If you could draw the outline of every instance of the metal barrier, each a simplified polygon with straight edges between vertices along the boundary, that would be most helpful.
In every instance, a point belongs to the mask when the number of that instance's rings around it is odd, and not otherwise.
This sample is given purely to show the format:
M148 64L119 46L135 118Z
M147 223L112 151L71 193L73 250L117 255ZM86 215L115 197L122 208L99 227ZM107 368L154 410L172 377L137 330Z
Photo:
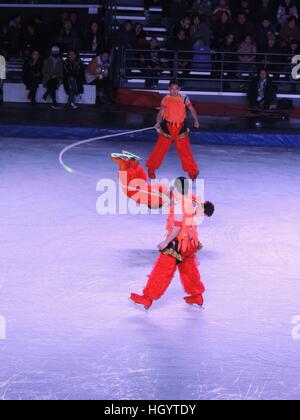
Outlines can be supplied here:
M121 75L122 85L145 83L146 87L163 85L171 79L177 79L194 90L216 90L220 92L233 91L240 92L245 90L260 68L266 68L279 92L296 93L299 82L292 78L292 70L295 66L292 62L293 55L287 54L268 54L264 53L248 54L207 51L202 52L194 51L150 50L137 50L131 49L123 51L121 63ZM245 56L249 57L249 62L244 62Z

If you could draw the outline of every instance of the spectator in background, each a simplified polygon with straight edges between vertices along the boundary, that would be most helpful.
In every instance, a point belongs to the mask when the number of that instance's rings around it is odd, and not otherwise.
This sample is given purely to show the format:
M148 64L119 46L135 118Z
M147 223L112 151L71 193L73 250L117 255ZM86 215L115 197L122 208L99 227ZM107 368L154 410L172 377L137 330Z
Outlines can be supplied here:
M253 24L248 20L246 15L244 13L240 13L238 16L237 22L234 24L233 28L233 32L235 36L236 41L238 44L244 41L245 38L249 33L253 39L255 36L255 32Z
M118 41L119 45L125 49L132 49L134 46L136 38L136 35L133 26L132 21L128 20L124 23L124 25L120 27L118 34Z
M230 8L228 0L219 0L217 7L213 10L212 15L212 20L214 23L218 23L220 21L222 13L226 12L231 18L232 16L232 12Z
M242 13L246 15L249 20L251 13L250 3L249 0L241 0L239 5L238 6L238 14L240 14Z
M201 15L201 16L210 17L212 12L212 1L208 0L196 0L192 2L191 12L192 14Z
M39 51L33 50L30 57L26 59L23 65L22 80L25 85L27 90L29 91L28 98L33 106L36 105L36 93L40 83L42 82L42 75L43 65Z
M51 56L45 60L43 67L43 83L46 88L46 91L43 97L45 102L50 94L52 101L52 109L60 109L57 103L56 94L57 90L62 82L63 80L63 61L60 55L60 50L58 46L53 46L51 52Z
M17 54L20 52L21 46L21 38L20 40L22 29L22 17L19 13L11 18L8 25L8 29L9 33L8 32L10 47L10 52L13 54Z
M0 27L0 47L4 56L8 55L11 49L10 45L10 41L9 30L7 25L4 25Z
M102 92L103 94L103 102L111 104L114 100L115 92L113 82L110 77L109 71L111 66L110 59L110 52L105 50L99 53L91 62L85 72L85 78L87 83L96 85L97 90L99 97Z
M136 23L134 27L135 39L134 45L133 47L135 50L143 50L147 48L147 44L146 33L143 28L143 25L140 23ZM138 60L132 62L133 66L138 66L141 59L142 54L140 51L136 51L134 54L134 58Z
M33 19L33 24L35 28L35 40L37 45L37 49L43 56L43 54L49 47L50 43L50 39L49 32L46 27L45 22L42 16L38 15L35 15Z
M235 34L231 33L226 36L225 41L220 48L220 52L225 52L223 66L225 72L228 72L228 77L232 79L234 75L234 71L236 68L237 55L235 53L237 52L237 48L234 35Z
M285 50L285 53L289 55L285 57L285 61L287 62L286 70L287 72L291 72L292 64L292 60L295 55L299 55L300 51L299 44L299 40L292 40L290 43L289 47Z
M170 2L168 11L169 21L169 25L171 29L176 23L181 21L186 15L189 6L187 1L185 0L174 0Z
M80 40L78 36L73 30L72 23L70 20L66 20L64 24L64 28L63 29L58 35L55 40L55 43L59 46L61 51L65 53L66 52L72 49L78 50L78 52L81 48L81 44Z
M192 68L198 70L209 72L211 71L211 52L210 48L206 45L203 39L199 38L200 39L197 39L193 45L193 51Z
M277 44L275 35L270 35L268 39L268 43L267 47L264 52L266 53L264 60L266 69L271 73L273 73L274 78L278 78L278 74L276 72L282 70L284 63L285 59L279 54L283 52L282 51Z
M173 36L175 39L179 31L183 30L185 33L187 38L189 37L190 33L191 24L191 20L189 16L185 16L184 18L175 24L173 31Z
M63 30L65 22L70 19L69 13L65 11L63 11L60 16L59 20L58 20L52 25L53 29L53 33L55 34L59 33Z
M187 39L186 33L182 28L178 33L176 38L171 42L170 46L170 50L177 51L178 53L178 64L177 62L178 69L183 71L183 75L186 79L189 73L189 69L191 68L192 54L191 49L192 51L192 44L188 37ZM181 81L182 85L183 81Z
M160 50L157 38L156 37L152 37L150 42L148 46L148 50L142 54L141 59L141 65L143 68L143 74L146 76L145 87L149 89L157 88L158 84L156 78L158 78L162 68L162 65L160 57Z
M80 39L82 38L82 29L79 22L79 18L77 13L73 11L73 12L70 13L70 17L69 20L71 21L72 25L72 30L75 35Z
M254 110L269 110L276 107L276 92L273 85L272 81L269 77L268 71L265 69L261 69L259 73L259 77L254 79L250 85L247 96L250 108Z
M136 49L145 49L147 46L146 32L145 32L142 24L140 23L136 23L134 27L135 38L134 47Z
M266 66L268 71L274 73L275 71L274 77L277 77L276 72L280 70L282 66L278 63L282 63L284 61L282 57L280 54L282 51L277 44L275 35L270 35L268 38L268 44L266 50L264 51L266 54L265 58Z
M298 10L295 1L291 0L282 0L278 8L277 13L277 19L281 26L282 25L286 23L290 17L294 17L298 20Z
M211 39L211 31L210 26L206 21L205 17L197 14L193 17L189 33L189 37L193 43L199 38L201 38L204 42L206 46L210 47Z
M26 49L33 50L37 50L39 46L39 42L34 25L30 23L28 23L25 28L24 32L22 35L22 50Z
M297 42L300 38L300 31L299 26L295 17L290 17L287 22L287 23L283 24L280 33L280 39L281 47L283 48L287 48L289 47L292 40L297 40Z
M95 22L92 22L88 31L86 34L84 43L84 47L86 51L90 52L95 53L101 49L103 49L107 48L102 28L99 26L98 22L94 21Z
M67 57L66 61L64 63L64 79L63 77L64 88L66 92L69 97L68 103L72 109L77 109L76 100L76 96L83 94L84 90L84 66L82 61L77 51L73 50L70 50Z
M192 48L192 44L189 38L187 37L186 32L184 29L180 29L182 30L179 30L175 38L171 41L170 45L170 49L176 51L191 51Z
M253 2L253 9L251 15L252 20L256 23L258 23L262 22L266 18L273 22L277 21L276 20L276 10L271 0L261 0Z
M239 54L238 58L240 63L238 67L240 72L249 72L251 73L255 71L256 67L254 63L255 63L257 50L256 44L251 35L247 35L244 40L241 44L238 50L238 54Z
M213 36L213 46L215 49L219 49L221 45L223 45L225 41L227 35L233 31L233 28L230 16L227 12L223 12L220 17L220 21L213 24L212 30Z
M275 36L276 32L276 30L271 21L267 18L265 18L258 27L256 32L257 46L258 50L261 54L265 52L268 46L268 40L271 34Z

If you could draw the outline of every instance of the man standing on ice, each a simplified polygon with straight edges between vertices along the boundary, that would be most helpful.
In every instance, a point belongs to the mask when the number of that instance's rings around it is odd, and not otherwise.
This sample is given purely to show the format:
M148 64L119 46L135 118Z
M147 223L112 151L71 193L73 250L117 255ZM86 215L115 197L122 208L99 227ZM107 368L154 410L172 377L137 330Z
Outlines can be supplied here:
M149 178L153 179L157 178L155 172L161 165L173 141L181 160L183 169L193 181L199 176L199 169L194 159L191 148L189 137L189 130L187 126L187 116L186 109L189 109L194 120L194 127L199 129L200 125L196 111L188 97L180 94L181 87L178 81L173 80L169 84L169 94L162 101L160 110L157 119L157 123L156 127L159 133L156 145L147 162L148 172Z

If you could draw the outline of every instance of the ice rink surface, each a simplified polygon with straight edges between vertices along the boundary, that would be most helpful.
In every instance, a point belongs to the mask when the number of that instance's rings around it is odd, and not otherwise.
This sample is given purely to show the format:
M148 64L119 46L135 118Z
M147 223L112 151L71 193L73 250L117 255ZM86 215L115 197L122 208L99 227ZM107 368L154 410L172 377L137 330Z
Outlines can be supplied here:
M105 141L82 146L66 155L66 161L77 169L90 173L90 178L67 174L58 164L58 154L70 141L11 139L0 139L0 186L1 202L0 263L0 336L6 334L6 340L0 340L0 399L8 399L300 399L300 341L292 321L300 312L300 222L300 150L287 150L194 145L193 149L205 179L206 195L216 206L215 216L200 227L200 237L205 247L199 255L203 280L207 288L205 310L187 306L182 299L184 294L177 276L165 296L147 312L131 304L128 299L130 292L141 292L157 255L156 246L164 237L165 219L160 216L101 216L96 212L97 182L100 178L117 178L116 166L109 158L110 153L125 148L146 157L154 143L134 143L128 146L128 140ZM172 149L158 174L162 177L174 177L182 174L176 152Z

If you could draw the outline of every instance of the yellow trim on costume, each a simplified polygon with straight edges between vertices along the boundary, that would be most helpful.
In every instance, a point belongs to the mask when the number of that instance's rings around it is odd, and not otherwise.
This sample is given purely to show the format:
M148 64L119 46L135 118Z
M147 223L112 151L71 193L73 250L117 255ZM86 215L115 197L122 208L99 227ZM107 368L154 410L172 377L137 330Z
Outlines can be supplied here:
M181 262L183 262L183 257L179 253L172 249L167 248L166 250L161 251L162 254L171 256L175 258L177 260Z

